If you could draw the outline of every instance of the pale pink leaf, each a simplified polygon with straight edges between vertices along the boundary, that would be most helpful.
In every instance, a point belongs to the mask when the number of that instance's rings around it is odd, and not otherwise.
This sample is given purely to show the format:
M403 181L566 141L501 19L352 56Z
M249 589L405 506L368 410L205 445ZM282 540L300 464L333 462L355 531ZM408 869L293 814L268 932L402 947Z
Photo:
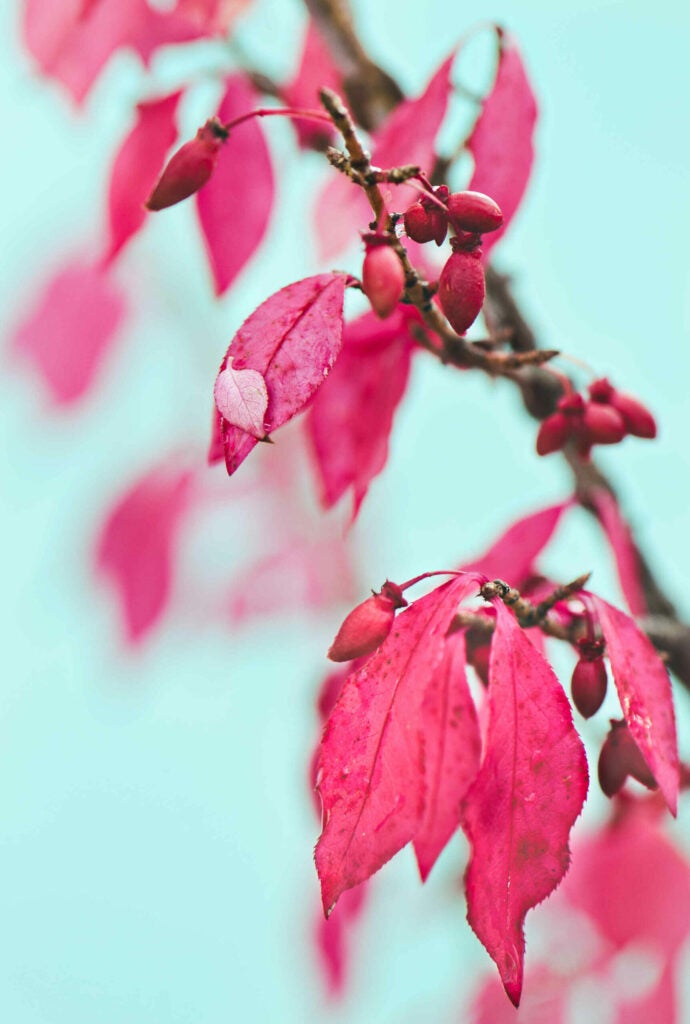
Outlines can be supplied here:
M667 670L649 639L629 616L592 593L590 597L595 608L606 643L606 649L624 716L631 734L656 780L672 814L676 813L679 784L679 765L672 689Z
M214 172L209 181L195 194L196 207L217 295L223 295L261 243L268 225L274 197L274 178L270 155L259 120L255 118L236 126L220 150ZM222 121L226 122L256 107L256 93L245 74L237 73L227 79L225 93L217 114Z
M418 164L428 173L434 160L434 143L444 118L452 87L451 70L456 53L455 49L432 77L423 93L416 99L403 101L393 112L372 139L372 162L375 166L387 168L403 164ZM371 210L361 190L345 177L340 176L331 178L316 203L315 224L319 245L320 259L329 260L354 241L357 230L365 230L372 216ZM410 187L394 187L396 208L403 209L415 198Z
M424 815L413 842L420 874L424 882L448 841L459 826L461 801L477 774L480 756L480 739L478 718L466 679L465 638L463 633L456 633L447 640L442 660L432 677L422 704L420 722L424 740L424 767L426 786Z
M678 952L690 933L690 864L663 833L658 824L640 811L633 810L578 844L575 850L572 870L564 886L564 894L572 905L583 911L592 919L603 938L618 951L631 944L656 946L667 958Z
M628 1001L623 1001L619 1005L615 1024L675 1024L682 1024L679 1014L679 996L672 962L663 965L658 982L649 991Z
M639 560L633 540L630 528L623 517L615 497L609 492L603 489L594 490L592 498L598 520L605 534L614 557L621 589L632 614L637 617L645 615L647 611L647 605L641 581Z
M317 950L329 993L332 998L336 998L342 994L347 976L349 947L354 929L364 910L368 893L368 886L364 884L343 893L334 912L327 919L320 911L315 924L315 934Z
M497 202L504 216L503 227L484 237L484 258L488 257L490 250L506 231L519 206L527 187L533 162L533 137L537 116L537 103L518 48L513 37L498 30L500 47L497 75L492 89L485 101L482 110L467 144L475 165L468 189L486 194Z
M177 91L165 97L137 104L137 121L122 144L116 156L111 173L108 197L109 244L106 260L111 261L127 242L142 226L146 217L144 204L158 179L166 154L177 138L176 113L182 91Z
M54 401L59 405L68 405L80 399L91 386L100 370L125 314L125 299L115 283L100 266L81 261L75 261L65 266L52 277L38 295L33 307L15 332L12 341L13 351L32 363L44 381Z
M214 390L214 398L217 409L228 425L236 427L258 439L265 437L264 418L268 402L268 394L263 376L255 370L247 369L237 370L232 366L234 358L230 357L216 379Z
M113 582L118 597L128 641L133 644L141 641L160 619L170 598L175 552L180 528L190 504L192 476L188 469L179 469L174 464L166 462L143 475L122 495L108 513L99 535L96 550L96 567Z
M424 810L423 743L420 713L427 687L443 656L446 633L459 602L477 587L477 575L462 575L416 601L399 615L389 636L361 668L349 674L323 733L317 787L323 806L323 830L314 854L321 884L323 905L328 915L341 893L367 879L416 835Z
M501 578L518 588L532 574L536 560L551 538L563 514L574 503L570 500L538 511L520 519L510 526L485 553L469 563L463 564L462 568L468 571L481 571L491 578Z
M205 34L220 35L225 35L243 11L251 4L252 0L178 0L176 7L176 12L185 16Z
M341 273L326 273L301 280L285 287L265 300L241 326L230 345L221 368L222 373L228 358L233 358L235 369L254 369L264 377L269 398L265 421L267 435L284 424L307 406L328 375L340 350L342 335L344 291L348 279ZM233 474L257 443L257 439L224 421L222 427L226 466L229 474Z
M348 489L352 488L355 516L373 478L385 467L393 418L407 384L413 347L408 325L411 314L401 308L383 322L371 312L344 326L342 350L335 367L311 406L306 423L321 481L321 501L326 508L335 504Z
M313 20L309 18L301 55L294 77L282 89L283 98L286 104L294 108L320 108L319 90L324 87L342 93L342 76ZM303 148L320 147L334 139L335 132L325 124L296 118L293 122L299 144Z
M148 0L94 0L88 3L81 0L25 0L22 29L26 46L45 74L59 80L77 103L82 102L97 77L114 52L124 46L138 51L143 61L147 63L158 46L192 40L201 34L199 28L178 11L163 11L149 5Z
M566 1024L569 989L568 979L555 973L542 964L527 972L527 982L525 988L525 996L517 1012L506 999L502 986L494 976L488 976L473 1000L468 1020L463 1019L463 1024Z
M569 866L568 836L584 802L589 782L584 748L573 726L569 702L555 674L518 625L511 613L497 600L497 624L491 646L488 735L481 768L464 801L462 824L473 850L465 877L468 908L468 921L498 967L505 990L513 1003L518 1006L522 987L525 944L523 926L527 911L547 897L558 885Z

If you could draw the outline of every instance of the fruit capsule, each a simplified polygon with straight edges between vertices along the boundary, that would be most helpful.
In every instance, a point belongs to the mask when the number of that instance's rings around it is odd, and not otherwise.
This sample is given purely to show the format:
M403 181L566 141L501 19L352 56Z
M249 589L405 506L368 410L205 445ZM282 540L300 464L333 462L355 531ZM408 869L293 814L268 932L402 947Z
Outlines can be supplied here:
M198 131L194 139L184 144L169 160L145 205L150 211L157 211L175 204L196 192L209 180L215 167L220 149L229 136L228 132L217 118L212 118Z
M501 210L494 200L482 193L473 191L461 191L450 195L447 201L448 214L453 227L464 231L480 233L487 233L499 229L503 222L503 215Z
M484 274L481 259L481 249L472 251L456 251L450 256L441 273L439 281L438 298L444 313L455 331L460 335L464 334L476 319L483 305L485 294Z

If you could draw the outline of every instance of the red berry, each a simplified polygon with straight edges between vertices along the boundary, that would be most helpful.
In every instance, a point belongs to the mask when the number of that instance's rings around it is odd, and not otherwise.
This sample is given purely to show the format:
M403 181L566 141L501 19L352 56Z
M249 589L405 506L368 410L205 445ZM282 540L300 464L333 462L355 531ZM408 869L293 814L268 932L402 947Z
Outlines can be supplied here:
M220 149L228 137L228 132L217 118L213 118L197 131L196 137L182 146L169 160L145 205L150 211L157 211L175 204L196 192L208 181L215 167Z
M447 201L448 213L453 227L465 231L479 233L486 233L499 229L503 222L503 215L499 207L494 200L480 192L467 191L450 194Z
M573 672L571 683L571 692L574 705L584 718L589 718L599 710L605 698L607 687L607 674L603 658L588 659L584 657L580 657Z
M386 241L375 236L366 239L366 252L363 264L362 277L363 290L370 302L377 316L382 319L391 315L403 295L405 281L403 268L397 255Z
M342 624L328 652L328 658L335 662L344 662L370 654L380 646L390 632L397 609L407 604L396 584L385 583L380 593L371 596L351 611Z
M410 206L403 216L404 224L407 235L415 242L424 243L435 241L437 245L442 245L447 232L447 217L444 211L434 204L428 204L421 201Z
M439 281L438 298L444 313L454 329L460 335L464 334L478 316L483 304L485 293L485 286L483 268L481 262L481 249L472 251L454 251L446 263L441 273Z
M561 449L570 435L571 429L571 422L569 417L561 411L557 411L542 421L537 435L536 448L538 454L544 456Z

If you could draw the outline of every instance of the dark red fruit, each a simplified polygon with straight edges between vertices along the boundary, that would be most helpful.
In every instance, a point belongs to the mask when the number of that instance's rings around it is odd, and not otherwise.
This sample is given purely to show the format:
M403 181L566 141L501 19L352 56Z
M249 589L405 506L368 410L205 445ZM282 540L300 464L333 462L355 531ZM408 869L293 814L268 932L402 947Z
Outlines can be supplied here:
M448 213L453 229L482 234L499 229L503 222L503 214L499 207L494 200L480 192L467 191L450 194L447 203Z
M620 442L625 435L625 427L622 417L613 407L595 402L588 402L585 407L583 418L584 440L590 445L595 444L614 444Z
M422 200L410 206L403 216L404 224L407 235L414 241L422 244L433 241L438 245L442 244L446 236L448 223L447 216L443 210L435 204L426 203Z
M605 795L611 797L622 787L627 776L630 775L649 789L657 789L657 784L639 748L632 737L624 721L611 720L611 728L602 746L598 764L598 774L600 785Z
M385 639L391 630L396 610L408 604L399 588L394 584L386 582L379 594L374 594L352 610L343 622L328 652L328 658L335 662L343 662L367 655L376 650Z
M537 453L543 456L561 449L570 435L571 425L569 418L562 412L558 411L545 419L541 424L538 432L536 444Z
M602 657L591 659L581 656L574 669L571 682L571 692L574 705L584 718L589 718L597 712L605 699L607 688L607 676L605 664Z
M377 316L382 319L391 315L403 295L405 280L403 268L397 255L384 238L373 236L366 240L366 252L363 264L362 277L363 290L370 302Z
M169 160L145 205L150 211L157 211L175 204L196 192L208 181L215 167L220 149L229 136L228 132L217 118L211 118L203 127L198 130L195 138L181 147Z
M481 261L481 249L471 251L459 250L453 252L442 270L439 281L438 298L444 313L455 331L460 335L464 334L476 319L483 305L485 293L484 273Z

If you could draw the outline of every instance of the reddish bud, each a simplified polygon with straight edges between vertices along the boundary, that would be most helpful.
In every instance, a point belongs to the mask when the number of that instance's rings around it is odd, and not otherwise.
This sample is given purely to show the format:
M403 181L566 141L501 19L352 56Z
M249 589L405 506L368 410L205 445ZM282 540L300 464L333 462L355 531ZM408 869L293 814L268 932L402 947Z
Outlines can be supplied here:
M569 418L564 412L558 411L542 421L538 432L536 444L537 453L542 456L547 455L561 449L570 435L571 429L571 423Z
M588 402L585 407L583 416L584 438L587 444L612 444L620 442L625 435L625 425L622 417L612 406L601 404L597 402Z
M145 205L150 211L157 211L175 204L198 191L209 179L215 167L220 149L230 135L218 118L211 118L203 127L198 130L195 138L181 147L169 160Z
M437 245L441 245L445 238L447 230L447 217L439 207L424 206L420 201L410 206L403 216L404 224L407 235L414 241L423 244L434 240Z
M609 405L617 411L622 418L627 433L635 436L652 439L656 436L657 430L654 418L647 408L631 395L617 391L605 377L595 381L590 385L589 390L592 401Z
M606 668L602 657L591 659L581 656L574 669L571 682L571 692L574 705L584 718L589 718L599 710L605 698L607 687L607 677Z
M405 280L403 268L397 255L390 246L385 238L378 236L366 236L366 252L363 264L362 277L363 290L378 317L384 319L391 315L403 295Z
M491 232L500 228L503 222L503 213L495 201L482 193L473 191L463 191L449 195L447 202L448 214L454 228L469 232L480 233Z
M344 662L370 654L378 648L390 632L397 609L407 604L399 588L394 584L386 582L379 594L374 594L352 610L343 622L328 652L328 658L335 662Z
M602 746L598 764L598 774L600 785L605 795L611 797L622 787L627 776L630 775L649 789L657 789L657 783L624 721L611 720L611 728Z
M485 293L484 275L481 260L481 249L471 251L461 250L453 252L442 270L439 281L438 298L444 313L454 329L460 335L464 334L478 316L483 304Z

